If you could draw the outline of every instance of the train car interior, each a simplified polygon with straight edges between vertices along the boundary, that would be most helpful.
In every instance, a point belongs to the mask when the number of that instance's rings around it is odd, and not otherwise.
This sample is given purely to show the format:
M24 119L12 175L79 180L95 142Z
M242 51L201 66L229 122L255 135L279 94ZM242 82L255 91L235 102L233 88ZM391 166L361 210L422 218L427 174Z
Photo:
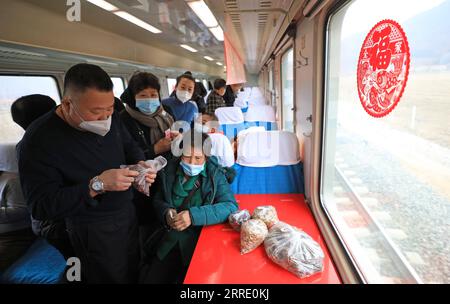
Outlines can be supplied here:
M192 204L188 212L188 225L206 223L198 234L190 260L179 284L421 284L450 283L450 57L450 0L96 0L2 0L0 12L0 284L62 284L81 279L71 266L90 260L89 256L65 255L45 237L36 234L35 226L56 218L40 216L46 205L43 189L57 183L61 189L74 186L69 177L90 170L79 162L80 173L67 175L57 165L65 156L56 154L46 165L57 173L51 176L36 160L58 144L59 135L31 143L50 114L69 107L68 96L76 88L69 85L69 71L81 64L107 73L112 83L115 106L111 128L127 114L145 124L146 119L138 109L138 96L133 93L130 102L123 97L133 91L135 75L154 75L158 84L156 99L152 98L175 126L182 119L174 103L195 113L185 128L167 127L164 135L169 145L187 134L189 127L209 135L218 164L211 165L208 157L199 177L217 167L228 182L224 190L212 179L212 201L231 193L233 205L215 204L204 210ZM173 199L181 209L188 200L205 195L208 182L190 184L183 156L174 178L185 174L183 182L164 184L169 175L172 158L158 152L155 143L152 158L156 163L162 154L169 162L152 180L148 196L156 200L165 187L187 199ZM82 231L91 225L76 226L83 218L75 213L58 218L76 253L79 246L70 229ZM247 231L253 241L259 237L256 225L263 222L264 237L247 253L243 248ZM107 200L111 193L96 192L94 176L89 176L89 195ZM173 230L183 210L177 214L175 221L167 206L161 217ZM192 79L196 90L183 101L180 86ZM86 281L115 282L105 269L104 277L94 275ZM155 253L158 257L171 239L167 235ZM174 240L184 262L183 239ZM205 132L202 120L208 115L212 122ZM92 166L103 166L103 160L93 157ZM78 75L78 81L88 83L89 76ZM31 181L41 184L41 190L30 186ZM87 238L101 237L90 230ZM155 119L157 129L166 121ZM55 199L51 202L63 206L66 202ZM169 248L166 258L172 258L174 250ZM65 160L76 163L76 155ZM60 181L52 180L53 176L62 176ZM276 222L266 221L272 214ZM138 193L131 187L126 193ZM83 123L90 123L77 114Z

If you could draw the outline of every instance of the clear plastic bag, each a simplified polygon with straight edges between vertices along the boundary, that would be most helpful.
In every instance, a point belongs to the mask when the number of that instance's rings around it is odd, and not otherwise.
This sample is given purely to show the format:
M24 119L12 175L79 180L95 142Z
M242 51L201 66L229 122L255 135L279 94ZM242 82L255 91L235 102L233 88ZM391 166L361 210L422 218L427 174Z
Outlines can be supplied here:
M263 221L267 226L269 229L275 224L279 221L275 207L271 206L260 206L256 208L255 209L252 215L253 220L254 219L259 219Z
M268 234L268 230L266 224L262 221L258 219L250 219L242 224L241 229L241 254L245 254L251 252L264 242L264 240Z
M270 259L279 265L301 278L308 277L323 270L323 264L324 254L319 244L312 239L311 237L301 230L283 222L279 222L270 229L264 243L266 252Z
M250 220L251 216L248 210L244 209L245 210L239 210L229 215L228 220L233 229L237 231L240 231L241 227L242 224L246 221Z
M137 171L139 174L135 179L133 186L140 192L146 195L146 196L150 196L150 184L147 183L145 179L146 174L152 171L157 172L163 169L167 165L167 161L164 157L160 156L152 160L148 160L144 162L151 168L147 168L139 164L127 166L125 165L121 166L122 169L127 168L134 171Z

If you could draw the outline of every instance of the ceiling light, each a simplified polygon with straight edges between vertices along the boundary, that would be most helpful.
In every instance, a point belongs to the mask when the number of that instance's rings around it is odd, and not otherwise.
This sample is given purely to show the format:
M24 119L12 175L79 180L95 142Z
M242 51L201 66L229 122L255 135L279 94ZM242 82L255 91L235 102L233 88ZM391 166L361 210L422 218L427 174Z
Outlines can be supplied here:
M217 19L215 17L209 8L205 3L203 0L199 0L201 1L196 1L188 2L188 4L194 12L201 20L207 27L217 27L218 25Z
M118 9L118 8L106 1L102 0L86 0L89 2L103 9L111 12L112 11L117 11Z
M217 65L222 66L223 64L219 62L216 62Z
M210 61L211 61L215 60L209 56L204 56L204 58Z
M212 28L208 28L218 41L224 41L224 33L221 27L219 26Z
M156 34L162 33L162 31L145 22L126 12L122 11L117 11L119 12L114 12L114 14L146 30Z
M198 52L197 50L187 45L183 44L179 46L181 46L181 47L194 53Z

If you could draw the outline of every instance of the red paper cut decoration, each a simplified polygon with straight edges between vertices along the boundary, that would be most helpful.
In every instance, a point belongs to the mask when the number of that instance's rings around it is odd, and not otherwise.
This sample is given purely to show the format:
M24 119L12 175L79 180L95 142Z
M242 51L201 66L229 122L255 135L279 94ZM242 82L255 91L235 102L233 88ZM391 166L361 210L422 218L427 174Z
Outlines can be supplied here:
M404 91L408 78L410 62L410 52L407 38L403 30L399 24L392 20L383 20L375 25L367 35L362 46L359 58L357 72L357 85L359 97L362 105L367 113L372 116L379 118L387 115L394 109L400 100Z

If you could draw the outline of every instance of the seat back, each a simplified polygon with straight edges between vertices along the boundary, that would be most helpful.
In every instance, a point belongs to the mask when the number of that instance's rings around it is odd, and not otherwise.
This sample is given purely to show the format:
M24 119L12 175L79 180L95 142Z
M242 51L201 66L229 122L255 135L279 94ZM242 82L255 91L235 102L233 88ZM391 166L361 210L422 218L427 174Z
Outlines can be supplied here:
M218 133L209 134L211 141L212 146L211 153L212 156L216 156L220 165L224 167L229 167L233 166L235 162L234 157L234 153L230 141L227 137L222 134Z
M294 165L300 162L299 142L295 134L291 132L283 131L262 131L246 133L238 138L238 153L237 164L250 167L268 167L282 165Z
M244 118L242 111L239 107L223 107L216 109L215 113L219 120L221 126L221 130L224 134L226 136L230 139L234 139L239 133L241 131L245 129Z

